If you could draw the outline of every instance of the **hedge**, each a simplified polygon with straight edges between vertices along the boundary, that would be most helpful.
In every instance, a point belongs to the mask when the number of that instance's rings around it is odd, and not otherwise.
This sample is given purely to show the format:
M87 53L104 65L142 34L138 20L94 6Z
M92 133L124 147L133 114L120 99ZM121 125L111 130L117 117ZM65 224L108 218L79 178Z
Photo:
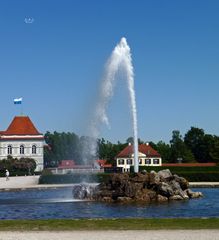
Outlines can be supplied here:
M151 167L145 166L140 166L139 169L139 171L141 171L145 170L149 172L153 170L157 172L164 169L168 169L174 174L184 177L189 181L194 182L219 182L219 166L209 167L167 167L161 166L155 167L149 166ZM132 167L131 168L132 173L134 169L133 167Z
M105 173L91 174L83 174L76 173L72 174L58 174L50 175L52 174L46 175L41 175L39 180L39 184L63 184L78 183L85 182L94 183L106 181L109 177L110 174Z

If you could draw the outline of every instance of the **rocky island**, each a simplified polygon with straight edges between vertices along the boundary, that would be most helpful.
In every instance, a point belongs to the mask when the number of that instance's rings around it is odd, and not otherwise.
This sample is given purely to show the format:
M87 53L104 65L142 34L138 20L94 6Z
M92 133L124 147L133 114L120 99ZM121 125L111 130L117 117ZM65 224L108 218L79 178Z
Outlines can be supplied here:
M111 175L107 181L94 186L83 184L78 185L74 187L73 192L73 198L78 199L89 200L93 201L116 202L141 202L145 203L158 202L164 202L174 200L186 200L192 198L198 198L203 196L201 192L193 192L189 187L189 183L186 179L175 174L172 174L169 169L165 169L158 172L153 171L149 172L133 173L116 173Z

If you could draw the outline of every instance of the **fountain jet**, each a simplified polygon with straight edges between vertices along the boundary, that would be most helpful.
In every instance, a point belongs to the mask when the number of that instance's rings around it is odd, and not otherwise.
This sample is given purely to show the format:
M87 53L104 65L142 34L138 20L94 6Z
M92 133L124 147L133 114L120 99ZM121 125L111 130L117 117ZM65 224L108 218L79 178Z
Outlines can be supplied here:
M130 48L127 43L126 38L123 37L120 42L116 46L107 62L105 72L100 88L99 96L94 113L90 126L89 133L91 141L88 145L89 149L86 149L86 152L89 152L91 159L96 157L97 153L97 139L100 135L100 128L101 124L109 125L109 121L106 112L109 101L112 97L116 80L118 79L117 75L122 71L125 75L125 79L127 80L128 92L129 92L130 106L133 126L134 148L134 171L137 172L139 168L138 163L138 146L137 123L137 113L135 93L134 86L134 74L131 55Z

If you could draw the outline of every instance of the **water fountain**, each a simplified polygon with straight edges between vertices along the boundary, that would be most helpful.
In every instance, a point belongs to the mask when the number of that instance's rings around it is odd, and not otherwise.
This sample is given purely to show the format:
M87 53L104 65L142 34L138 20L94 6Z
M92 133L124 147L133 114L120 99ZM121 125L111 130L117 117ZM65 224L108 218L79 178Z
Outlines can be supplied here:
M130 102L130 106L132 119L133 130L134 144L134 171L137 172L139 171L138 160L138 146L137 123L137 112L135 95L134 84L134 75L131 55L130 48L127 43L126 39L123 37L114 49L110 57L107 62L106 67L105 73L103 79L101 83L99 95L92 120L90 124L89 133L91 137L89 143L83 151L84 161L86 163L90 162L90 159L95 159L97 152L97 139L100 135L100 128L101 124L109 125L109 121L107 115L107 107L111 98L112 98L116 81L119 79L119 74L121 70L125 74L125 78L127 81L128 90Z

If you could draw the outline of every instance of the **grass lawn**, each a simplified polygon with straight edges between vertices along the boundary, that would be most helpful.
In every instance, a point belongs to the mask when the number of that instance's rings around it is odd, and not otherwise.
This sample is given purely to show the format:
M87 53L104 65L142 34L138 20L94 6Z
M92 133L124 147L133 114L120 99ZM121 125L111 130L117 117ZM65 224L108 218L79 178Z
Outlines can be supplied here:
M209 218L205 219L195 218L190 218L186 219L91 219L69 220L7 220L0 220L0 231L9 231L45 231L62 231L69 230L67 231L76 230L143 230L176 229L219 229L219 218Z

